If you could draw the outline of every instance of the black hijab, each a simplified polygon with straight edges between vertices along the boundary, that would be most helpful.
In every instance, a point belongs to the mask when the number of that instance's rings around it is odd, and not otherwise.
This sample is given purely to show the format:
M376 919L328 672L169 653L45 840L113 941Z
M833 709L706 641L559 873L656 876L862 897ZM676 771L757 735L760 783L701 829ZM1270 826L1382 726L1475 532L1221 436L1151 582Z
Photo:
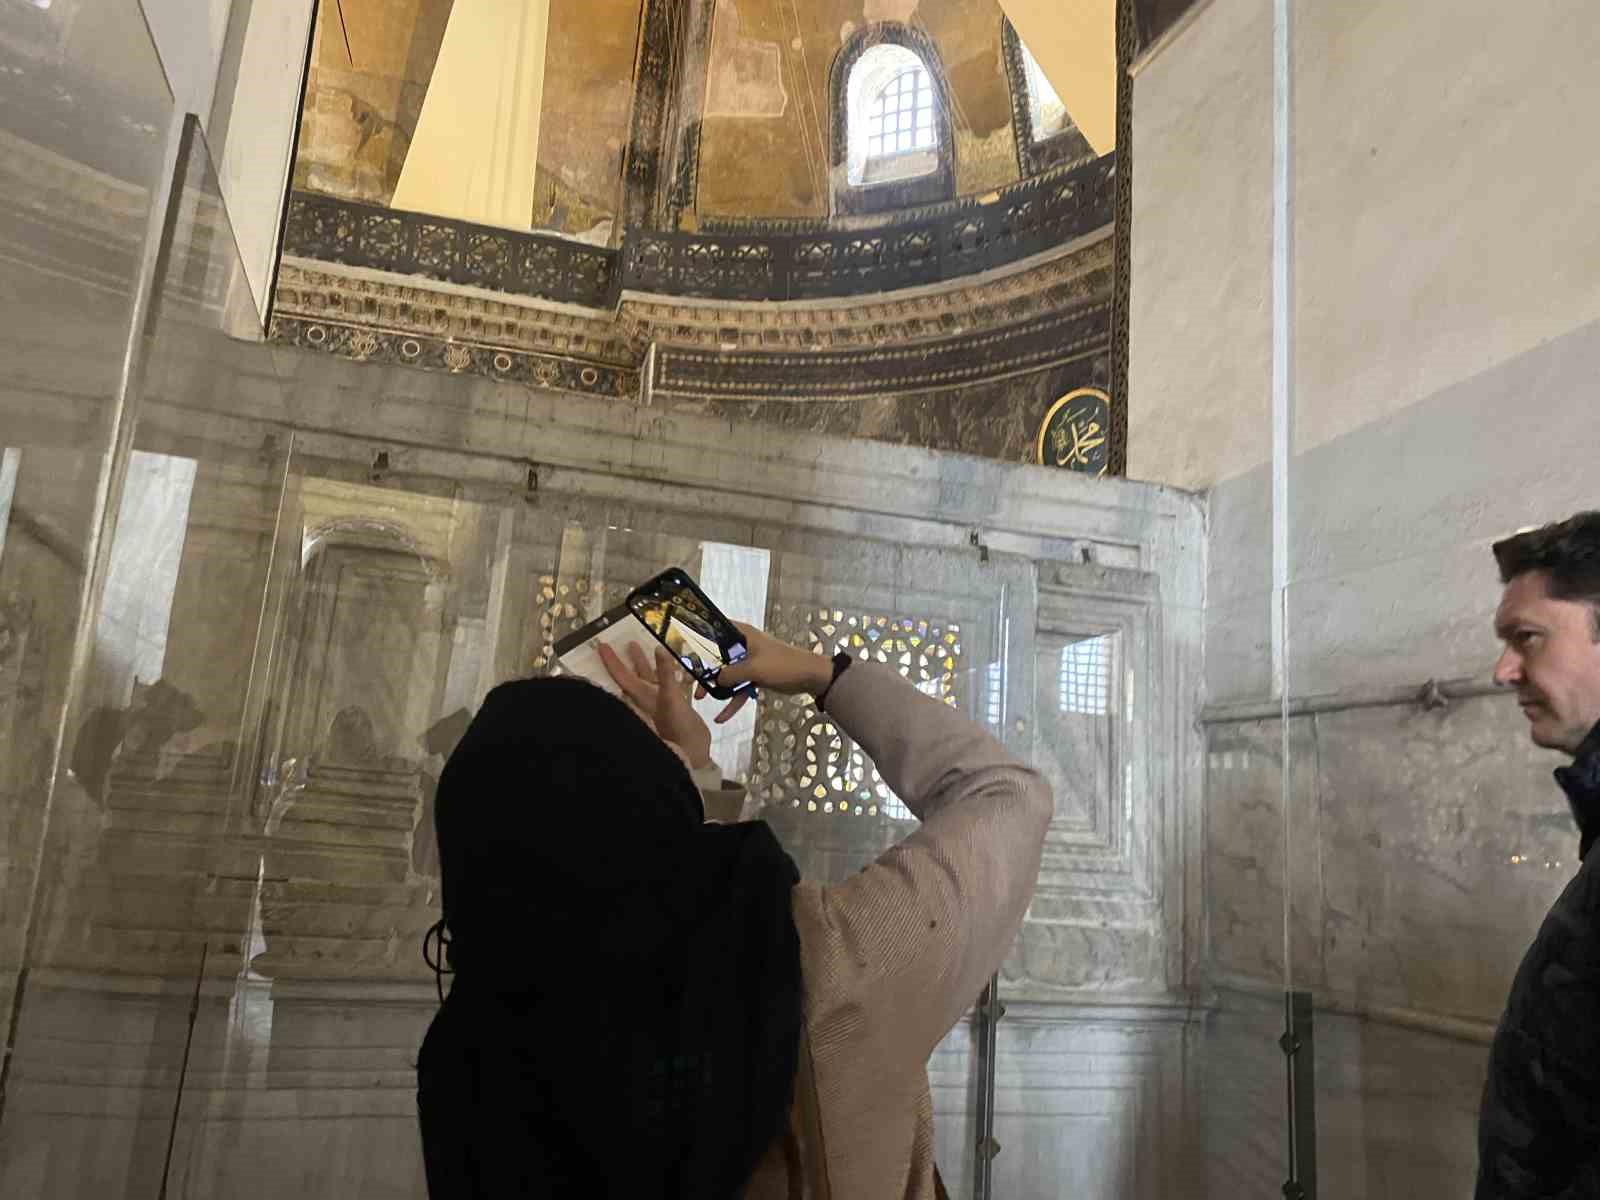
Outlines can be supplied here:
M539 679L504 684L491 692L443 769L435 802L443 905L454 984L419 1056L419 1075L457 1070L464 1061L490 1064L502 1103L520 1106L528 1157L548 1164L552 1177L592 1181L592 1195L716 1198L737 1196L785 1120L792 1097L801 1019L799 949L789 903L798 872L766 824L706 825L700 794L678 757L622 702L581 679Z

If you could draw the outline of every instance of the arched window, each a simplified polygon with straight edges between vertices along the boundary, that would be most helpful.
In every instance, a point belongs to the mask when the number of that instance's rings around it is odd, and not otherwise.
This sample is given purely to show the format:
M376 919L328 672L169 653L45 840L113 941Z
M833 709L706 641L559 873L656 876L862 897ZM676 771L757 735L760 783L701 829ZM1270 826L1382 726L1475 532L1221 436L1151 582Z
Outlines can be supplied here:
M1009 21L1002 18L1004 56L1012 94L1013 126L1020 170L1025 177L1094 156L1093 151L1073 121L1064 103L1037 60L1024 44Z
M848 90L849 181L853 186L909 178L935 171L938 166L938 137L934 123L938 104L929 74L920 57L902 45L884 44L867 51L852 69Z
M834 211L842 213L877 212L946 200L953 194L954 180L949 93L934 45L921 31L896 23L882 23L859 31L842 48L832 67L833 135L832 155Z
M1064 104L1031 51L1023 44L1021 48L1030 109L1032 139L1037 142L1046 140L1073 126Z

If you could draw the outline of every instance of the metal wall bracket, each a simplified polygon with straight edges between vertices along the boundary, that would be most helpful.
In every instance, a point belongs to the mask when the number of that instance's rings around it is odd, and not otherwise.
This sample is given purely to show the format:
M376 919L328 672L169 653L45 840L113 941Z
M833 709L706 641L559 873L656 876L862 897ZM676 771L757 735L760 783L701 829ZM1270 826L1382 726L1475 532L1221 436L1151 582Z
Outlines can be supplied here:
M1278 1043L1285 1056L1287 1081L1288 1145L1289 1176L1282 1189L1285 1200L1316 1200L1316 1146L1313 1001L1309 991L1285 992L1285 1030Z
M974 1200L992 1200L992 1163L1003 1147L994 1137L994 1105L996 1062L997 1024L1007 1011L999 998L999 976L996 972L980 997L974 1013L975 1039L978 1051L980 1077L974 1167Z

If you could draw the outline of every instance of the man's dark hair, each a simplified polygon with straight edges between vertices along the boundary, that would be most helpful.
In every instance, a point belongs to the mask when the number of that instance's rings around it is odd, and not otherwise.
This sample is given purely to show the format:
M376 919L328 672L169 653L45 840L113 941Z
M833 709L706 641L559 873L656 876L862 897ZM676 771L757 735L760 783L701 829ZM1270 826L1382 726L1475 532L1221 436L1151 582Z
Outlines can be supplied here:
M1591 606L1596 636L1600 640L1600 511L1584 511L1566 520L1522 533L1495 543L1492 549L1504 584L1530 572L1541 572L1546 576L1549 595L1557 599L1587 603Z

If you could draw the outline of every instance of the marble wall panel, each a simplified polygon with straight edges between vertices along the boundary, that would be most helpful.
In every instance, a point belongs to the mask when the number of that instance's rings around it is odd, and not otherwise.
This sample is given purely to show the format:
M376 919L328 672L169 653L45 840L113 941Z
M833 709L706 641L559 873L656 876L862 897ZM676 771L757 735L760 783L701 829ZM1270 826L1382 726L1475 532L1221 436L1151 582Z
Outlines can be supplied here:
M1319 1194L1337 1196L1471 1195L1477 1166L1476 1122L1489 1049L1480 1039L1448 1037L1338 1014L1320 1013L1315 1017Z
M1293 723L1293 820L1287 854L1294 885L1294 969L1297 986L1312 986L1331 1001L1365 1010L1394 1009L1484 1024L1498 1019L1512 975L1545 912L1576 867L1576 834L1564 798L1547 774L1560 760L1529 745L1520 715L1506 699L1486 696L1431 713L1412 708L1371 708L1297 718ZM1211 964L1222 976L1281 979L1284 843L1279 724L1263 721L1209 726L1207 765L1207 907Z
M213 744L237 744L250 674L253 669L283 484L282 451L250 466L200 460L174 589L170 630L162 677L193 700L203 719L199 727L175 740L176 748L198 751Z
M1506 697L1483 697L1429 712L1416 707L1358 708L1297 718L1292 724L1291 829L1287 862L1293 883L1293 981L1316 996L1317 1114L1321 1187L1334 1195L1400 1195L1419 1189L1457 1194L1470 1190L1476 1162L1475 1124L1490 1033L1503 1007L1512 976L1548 907L1575 870L1577 837L1564 798L1547 774L1560 760L1528 744L1524 721ZM1209 973L1218 982L1254 980L1268 992L1282 986L1284 837L1278 721L1210 725L1207 729L1207 901ZM1259 1153L1236 1165L1232 1156L1255 1135L1236 1123L1281 1101L1281 1074L1265 1091L1227 1092L1206 1118L1219 1126L1207 1158L1222 1194L1266 1194ZM1225 991L1212 1027L1221 1042L1205 1042L1206 1069L1226 1072L1227 1061L1267 1054L1282 1025L1280 1002Z
M237 1001L247 985L213 977L202 991L175 1144L170 1196L274 1197L291 1191L311 1199L359 1196L394 1200L425 1197L414 1111L414 1053L436 1005L430 988L341 982L264 985L266 1022L243 1022ZM997 1036L995 1195L1045 1199L1065 1194L1126 1200L1182 1195L1191 1171L1189 1124L1194 1117L1185 1094L1187 1024L1181 1010L1058 1010L1015 1004ZM15 1100L22 1115L0 1145L0 1183L7 1193L54 1200L88 1195L143 1197L159 1189L191 992L178 984L98 981L84 976L55 979L50 999L30 1020L48 1023L50 1054L21 1061ZM951 1031L930 1059L939 1163L954 1197L972 1196L977 1076L971 1027L964 1022Z
M149 685L162 675L173 611L173 602L198 464L192 459L167 455L155 455L135 450L130 458L116 527L122 532L113 545L96 630L94 655L90 668L95 687L89 702L126 704L136 680Z
M1187 1023L1184 1008L1092 1008L1015 1003L997 1032L995 1139L1002 1146L993 1164L993 1195L1040 1200L1066 1196L1127 1200L1188 1195L1195 1166L1193 1128L1197 1116L1186 1065L1195 1028ZM970 1027L958 1025L935 1052L930 1067L941 1170L954 1198L973 1196L977 1058Z
M1498 1020L1514 971L1549 906L1576 869L1577 836L1565 799L1547 773L1561 760L1530 746L1521 714L1507 698L1492 697L1460 703L1440 713L1378 709L1323 716L1316 720L1317 789L1324 833L1320 850L1327 910L1322 939L1330 990L1359 1001L1490 1023Z
M1283 1029L1283 999L1227 990L1215 995L1191 1040L1187 1065L1192 1080L1194 1101L1195 1176L1184 1194L1214 1200L1277 1200L1287 1177L1286 1067L1276 1042Z
M1034 739L1028 753L1056 787L1057 816L1047 837L1038 887L1019 941L1003 971L1008 986L1031 998L1078 993L1157 996L1183 990L1197 910L1187 885L1188 857L1199 852L1184 799L1189 793L1184 730L1188 728L1184 678L1198 635L1193 625L1160 600L1170 581L1160 574L1081 565L1055 568L1041 591L1032 712ZM1100 676L1086 676L1085 646L1105 651Z
M1290 826L1285 830L1283 740L1278 722L1260 721L1215 725L1208 727L1205 773L1206 837L1205 885L1208 967L1217 976L1269 981L1281 987L1285 979L1285 887L1292 889L1293 965L1297 978L1320 963L1317 935L1320 900L1316 831L1315 774L1312 769L1310 723L1297 720L1291 727Z
M16 478L20 459L20 449L15 447L0 448L0 559L3 559L6 533L9 526L10 511L15 491Z

